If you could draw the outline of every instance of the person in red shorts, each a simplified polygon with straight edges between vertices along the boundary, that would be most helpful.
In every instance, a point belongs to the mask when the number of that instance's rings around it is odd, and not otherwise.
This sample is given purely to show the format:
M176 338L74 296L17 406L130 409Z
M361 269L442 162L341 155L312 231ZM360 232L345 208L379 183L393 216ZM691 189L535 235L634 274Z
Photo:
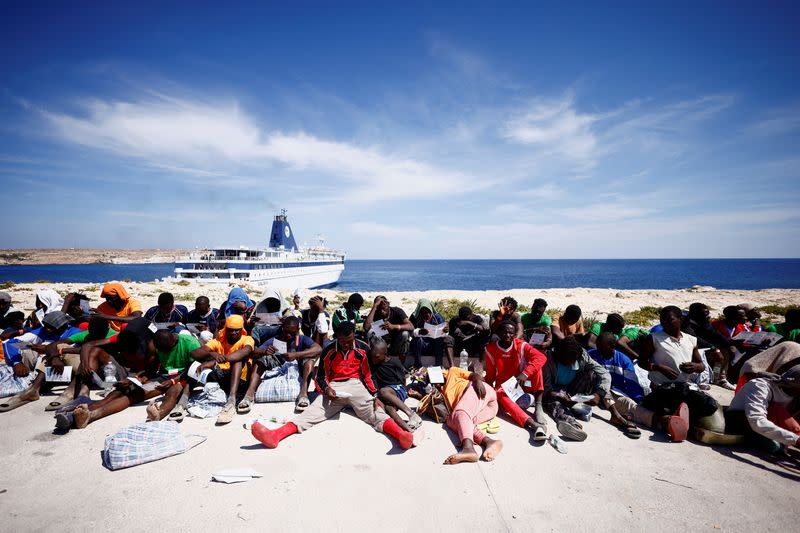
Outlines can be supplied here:
M516 337L517 325L511 321L503 321L496 330L499 339L489 343L485 351L485 381L496 390L499 405L518 425L534 432L534 441L546 440L546 421L542 407L543 387L542 369L547 361L546 356L521 339ZM530 405L530 395L522 396L518 401L528 399L527 403L519 404L511 399L502 388L502 384L514 377L525 392L533 395L535 406L534 418L524 410Z

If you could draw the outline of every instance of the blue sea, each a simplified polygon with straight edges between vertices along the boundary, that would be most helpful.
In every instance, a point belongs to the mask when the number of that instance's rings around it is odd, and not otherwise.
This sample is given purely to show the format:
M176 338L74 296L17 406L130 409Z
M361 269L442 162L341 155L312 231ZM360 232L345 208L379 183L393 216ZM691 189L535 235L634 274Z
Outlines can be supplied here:
M349 260L337 288L342 290L372 292L450 289L465 290L501 290L515 288L570 288L575 287L633 289L680 289L699 284L728 289L800 288L800 259L655 259L651 260ZM152 281L172 274L173 264L146 264L124 265L91 264L75 265L0 266L0 281L27 282L37 281L98 283L110 280Z

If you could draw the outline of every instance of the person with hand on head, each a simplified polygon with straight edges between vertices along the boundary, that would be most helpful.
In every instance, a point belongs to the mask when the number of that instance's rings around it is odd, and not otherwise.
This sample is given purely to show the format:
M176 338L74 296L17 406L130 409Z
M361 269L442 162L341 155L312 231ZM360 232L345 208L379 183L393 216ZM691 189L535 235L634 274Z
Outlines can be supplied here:
M348 296L348 300L335 310L332 316L332 326L334 330L343 322L348 321L353 322L357 326L363 323L364 319L361 315L360 310L364 302L363 296L358 293L354 293Z
M520 315L517 311L518 305L517 301L512 296L508 296L501 299L498 305L498 310L493 311L490 315L489 320L489 328L494 337L493 340L495 340L498 333L498 328L503 321L510 321L514 323L516 327L515 337L522 339L524 335L523 328Z
M280 441L296 433L304 432L319 423L334 416L348 406L352 408L356 416L373 427L376 431L384 433L396 439L402 449L407 449L415 445L424 436L421 431L412 433L403 429L393 420L386 413L377 397L377 390L371 376L368 361L368 345L355 339L355 325L349 322L341 324L335 335L335 340L323 349L317 374L316 388L323 393L317 397L306 410L289 422L275 430L271 430L258 422L253 425L251 431L254 437L268 448L276 448Z
M369 338L373 322L382 321L381 330L386 332L382 335L378 335L389 345L389 354L400 359L401 363L405 365L406 355L409 349L411 334L415 327L401 308L392 306L384 296L380 295L374 299L373 305L364 322L364 330Z
M325 309L328 301L320 296L314 296L309 301L309 308L301 312L301 327L303 334L311 338L321 346L327 345L328 336L331 332L331 320L329 315Z
M382 402L387 413L402 429L413 432L420 427L422 422L421 418L406 405L405 401L409 395L406 386L406 371L402 364L396 359L390 359L387 354L388 346L384 340L376 336L371 336L370 341L369 361L373 379L378 390L377 397ZM403 412L407 418L407 422L398 413Z

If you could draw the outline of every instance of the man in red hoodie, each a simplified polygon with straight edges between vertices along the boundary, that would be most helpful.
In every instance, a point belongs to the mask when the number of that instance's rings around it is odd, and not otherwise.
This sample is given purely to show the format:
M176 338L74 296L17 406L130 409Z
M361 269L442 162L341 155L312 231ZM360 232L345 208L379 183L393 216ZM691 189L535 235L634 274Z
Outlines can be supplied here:
M543 387L542 369L547 361L546 356L521 339L516 337L517 327L513 321L503 321L495 331L499 338L486 346L485 357L486 383L495 388L499 405L520 427L524 427L534 432L534 441L546 440L546 420L542 409ZM532 394L535 400L535 412L533 418L516 402L511 399L503 389L502 384L513 377L527 394Z
M351 407L357 416L378 431L394 437L402 449L408 449L424 436L418 430L414 433L404 430L386 414L376 397L377 391L372 379L368 359L369 348L364 342L355 340L355 325L351 322L342 322L335 333L335 341L322 350L316 378L316 389L322 392L305 411L286 424L274 430L268 429L258 421L254 424L251 431L254 437L269 448L276 448L279 442L290 435L303 432L314 425L334 416L347 406Z

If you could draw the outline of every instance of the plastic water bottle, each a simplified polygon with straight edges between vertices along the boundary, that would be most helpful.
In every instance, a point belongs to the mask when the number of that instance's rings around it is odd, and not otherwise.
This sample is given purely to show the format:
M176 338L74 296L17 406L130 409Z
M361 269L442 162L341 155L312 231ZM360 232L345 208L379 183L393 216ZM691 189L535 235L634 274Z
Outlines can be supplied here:
M468 360L468 352L464 349L460 352L459 361L459 367L465 370L467 370L469 361Z
M104 388L105 394L109 393L113 390L116 383L116 368L113 362L109 361L103 368L104 376Z
M563 440L557 436L551 434L548 438L548 443L561 454L567 454L567 447Z

